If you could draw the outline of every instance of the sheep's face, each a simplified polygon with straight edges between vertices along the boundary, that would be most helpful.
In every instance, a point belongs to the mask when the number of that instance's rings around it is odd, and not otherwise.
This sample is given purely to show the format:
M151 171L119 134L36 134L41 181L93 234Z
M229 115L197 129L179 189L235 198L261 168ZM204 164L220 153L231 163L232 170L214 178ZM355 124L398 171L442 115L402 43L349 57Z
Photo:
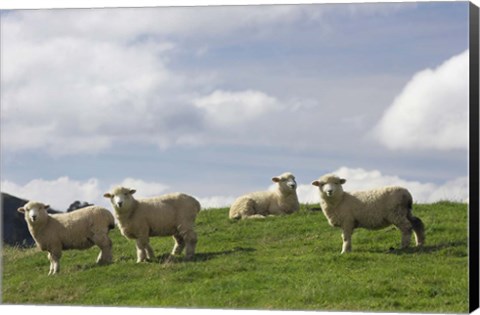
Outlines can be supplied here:
M136 191L135 189L131 189L123 187L116 187L112 192L104 194L104 197L109 199L115 210L121 212L123 208L124 209L130 209L132 203L134 199L133 195Z
M319 187L320 193L324 198L331 198L343 192L343 190L342 185L347 181L334 175L325 175L320 178L320 179L313 182L312 181L312 185Z
M273 182L277 183L278 186L281 192L295 192L297 187L297 184L295 180L295 176L291 173L284 173L284 174L272 178Z
M31 201L24 205L24 206L17 209L18 212L23 213L27 222L28 223L33 225L38 224L44 221L48 216L47 210L50 206L39 202L35 202Z

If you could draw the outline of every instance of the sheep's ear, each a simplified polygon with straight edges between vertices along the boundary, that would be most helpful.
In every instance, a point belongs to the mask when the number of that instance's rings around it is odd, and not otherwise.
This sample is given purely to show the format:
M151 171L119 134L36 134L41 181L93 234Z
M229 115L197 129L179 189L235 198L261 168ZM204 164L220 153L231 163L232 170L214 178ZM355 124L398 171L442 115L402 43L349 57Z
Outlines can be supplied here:
M43 207L45 210L50 208L50 205L46 204L48 205L44 205Z
M340 179L340 184L345 184L346 183L346 179L342 179L344 178Z
M135 189L130 189L129 192L132 196L136 191Z
M317 180L316 180L312 182L312 185L316 186L320 186L320 182Z
M110 199L112 196L110 193L105 193L103 196L106 198Z
M276 183L280 182L280 178L278 177L274 177L273 176L272 181Z
M25 213L26 209L25 211L25 208L21 207L16 210L21 213Z

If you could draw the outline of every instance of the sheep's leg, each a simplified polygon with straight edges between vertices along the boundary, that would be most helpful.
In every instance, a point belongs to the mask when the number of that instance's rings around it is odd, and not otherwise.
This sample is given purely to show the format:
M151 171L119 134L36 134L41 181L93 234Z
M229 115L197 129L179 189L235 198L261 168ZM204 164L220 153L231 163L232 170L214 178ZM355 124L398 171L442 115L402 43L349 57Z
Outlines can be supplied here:
M155 259L155 257L153 249L149 243L147 241L147 244L145 246L147 260L151 261Z
M412 229L410 228L404 228L400 230L402 234L401 247L403 249L408 248L410 244L412 233Z
M185 257L187 260L191 260L193 257L195 252L195 248L197 243L197 234L192 230L185 232L184 238L186 245L186 253Z
M49 268L49 272L48 275L49 275L53 274L54 266L54 264L52 256L50 252L49 251L47 256L50 264Z
M401 240L401 249L404 249L409 247L411 241L412 231L412 225L409 220L406 218L404 219L403 219L399 222L394 223L395 226L400 230L402 235Z
M258 212L257 205L254 199L248 199L245 204L244 206L243 215L244 218L264 218L266 217L259 213Z
M137 244L137 263L144 262L146 259L146 254L144 249L143 248L139 248Z
M172 251L172 255L177 255L181 254L181 253L185 247L185 241L183 237L179 234L174 234L173 237L175 241L175 244Z
M149 244L148 243L148 238L137 238L137 243L136 241L137 249L137 263L143 262L147 260L147 258L149 259L153 258L153 251Z
M57 251L52 251L48 253L48 258L50 262L50 268L48 276L49 275L53 275L59 273L60 269L60 265L59 261L61 257L61 252Z
M266 217L260 214L254 214L252 215L247 216L244 218L253 219L265 219Z
M351 238L353 233L353 229L349 227L345 228L343 228L342 238L343 242L341 255L348 252L351 252L352 249L351 244Z
M421 219L418 218L413 216L408 217L408 218L412 225L413 230L415 237L416 242L416 246L421 246L424 244L425 240L425 230L424 225Z
M100 248L100 252L97 258L96 263L99 264L107 264L111 263L113 259L112 254L112 242L108 236L109 235L104 235L100 236L94 236L93 239L96 245Z

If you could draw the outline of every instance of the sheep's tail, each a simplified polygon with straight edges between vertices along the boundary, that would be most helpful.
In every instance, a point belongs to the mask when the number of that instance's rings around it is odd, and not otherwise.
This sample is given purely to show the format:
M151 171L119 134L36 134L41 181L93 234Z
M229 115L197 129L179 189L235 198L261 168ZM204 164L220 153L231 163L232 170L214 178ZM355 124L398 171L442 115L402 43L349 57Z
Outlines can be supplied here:
M236 213L232 215L230 215L230 219L234 220L238 220L241 219L241 215L240 213Z
M194 198L195 202L195 206L198 214L201 210L201 206L200 202L196 199Z
M114 229L115 227L115 220L113 214L112 215L109 211L107 216L108 224L108 229L109 231Z
M412 208L413 202L411 196L410 197L408 202L408 206L409 212L408 210L407 218L410 222L412 224L412 228L414 232L416 240L416 244L417 246L421 246L424 244L425 240L425 229L423 221L419 218L414 216L412 213Z

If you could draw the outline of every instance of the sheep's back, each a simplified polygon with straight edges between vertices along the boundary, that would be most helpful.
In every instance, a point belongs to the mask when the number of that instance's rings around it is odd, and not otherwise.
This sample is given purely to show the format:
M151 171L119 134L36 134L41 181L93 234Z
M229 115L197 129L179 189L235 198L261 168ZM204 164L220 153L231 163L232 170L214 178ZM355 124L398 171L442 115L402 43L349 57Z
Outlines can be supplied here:
M179 225L189 225L193 226L197 214L200 210L200 204L196 199L188 195L181 193L175 193L152 198L140 199L132 217L132 221L142 221L147 223L150 230L150 235L171 235L176 231Z
M360 227L373 228L381 228L389 225L391 217L397 215L404 216L411 206L411 196L407 189L400 187L392 186L372 190L352 192L346 199L351 208L352 213L357 223Z

